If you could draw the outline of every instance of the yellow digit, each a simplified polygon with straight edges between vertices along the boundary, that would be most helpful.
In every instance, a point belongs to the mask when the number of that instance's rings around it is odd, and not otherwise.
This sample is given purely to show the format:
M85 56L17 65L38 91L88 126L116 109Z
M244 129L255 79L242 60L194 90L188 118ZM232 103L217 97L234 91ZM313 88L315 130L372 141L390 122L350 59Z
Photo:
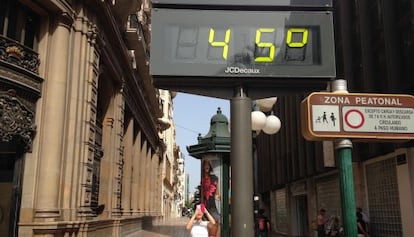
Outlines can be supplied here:
M223 47L223 51L222 56L225 60L227 60L228 52L228 44L230 40L231 29L227 29L225 34L225 38L224 41L214 41L214 38L215 32L213 28L210 28L209 37L209 42L211 46L216 47Z
M289 28L287 34L286 42L289 47L296 48L304 47L307 43L308 39L308 30L304 28ZM301 33L302 35L302 40L299 42L292 42L292 39L293 33Z
M272 62L274 58L275 49L275 45L273 43L269 42L261 42L261 34L264 33L271 33L275 31L275 29L273 28L258 28L260 29L256 30L256 37L255 42L257 46L257 47L268 48L269 48L269 56L265 57L257 57L255 58L255 62Z

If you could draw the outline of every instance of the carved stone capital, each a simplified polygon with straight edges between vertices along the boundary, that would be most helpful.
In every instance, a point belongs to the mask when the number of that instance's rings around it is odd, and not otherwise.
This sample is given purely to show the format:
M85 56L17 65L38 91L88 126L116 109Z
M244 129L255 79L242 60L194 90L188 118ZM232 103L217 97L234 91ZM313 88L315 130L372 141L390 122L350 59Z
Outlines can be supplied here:
M72 15L66 12L63 12L57 17L57 21L58 25L63 26L69 29L71 29L70 28L74 22L74 19Z

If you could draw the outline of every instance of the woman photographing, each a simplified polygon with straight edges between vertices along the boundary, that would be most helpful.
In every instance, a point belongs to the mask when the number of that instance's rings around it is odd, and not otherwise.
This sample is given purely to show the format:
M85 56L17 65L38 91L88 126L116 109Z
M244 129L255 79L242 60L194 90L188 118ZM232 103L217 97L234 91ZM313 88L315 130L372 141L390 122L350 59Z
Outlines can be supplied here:
M187 231L189 232L191 237L209 237L208 228L210 225L214 225L217 223L202 203L201 205L197 205L196 209L194 214L188 222L186 226ZM204 222L203 218L204 214L205 214L208 220Z

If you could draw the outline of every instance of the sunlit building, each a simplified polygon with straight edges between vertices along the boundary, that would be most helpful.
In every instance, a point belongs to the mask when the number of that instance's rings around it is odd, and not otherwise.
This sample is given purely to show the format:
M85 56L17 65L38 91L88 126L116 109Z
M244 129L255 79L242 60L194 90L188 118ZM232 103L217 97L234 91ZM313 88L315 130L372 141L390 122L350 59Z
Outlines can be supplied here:
M180 212L183 199L183 184L181 178L184 172L184 164L179 147L176 143L176 132L175 125L173 121L173 100L176 94L167 90L159 90L160 94L161 105L163 110L163 117L159 119L161 125L164 129L160 132L160 136L165 146L165 152L164 152L161 166L162 174L161 178L162 180L162 194L163 199L161 207L164 218L177 217Z
M171 115L170 111L163 111L158 91L153 87L149 71L150 15L150 0L95 0L91 1L69 0L22 1L2 0L0 4L0 230L0 236L124 236L141 229L144 216L156 219L164 216L165 194L174 197L173 186L166 193L161 184L167 179L173 185L174 177L174 144L167 144L160 136L167 127L161 118ZM171 170L167 178L163 176L169 166Z

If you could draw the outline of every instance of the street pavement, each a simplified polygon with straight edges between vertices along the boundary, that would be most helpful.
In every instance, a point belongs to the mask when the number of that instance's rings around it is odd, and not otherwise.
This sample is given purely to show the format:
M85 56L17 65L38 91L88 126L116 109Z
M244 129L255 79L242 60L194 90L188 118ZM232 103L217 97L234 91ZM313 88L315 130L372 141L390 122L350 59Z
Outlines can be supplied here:
M152 226L146 227L145 226L143 230L137 232L132 235L128 236L129 237L189 237L187 232L185 228L185 226L189 219L188 217L178 217L176 218L170 218L166 220L156 222Z
M171 218L153 223L151 226L144 226L143 229L131 235L128 235L128 237L190 237L186 231L185 227L189 219L188 217L177 217L175 218ZM279 235L269 233L269 237L278 237Z

